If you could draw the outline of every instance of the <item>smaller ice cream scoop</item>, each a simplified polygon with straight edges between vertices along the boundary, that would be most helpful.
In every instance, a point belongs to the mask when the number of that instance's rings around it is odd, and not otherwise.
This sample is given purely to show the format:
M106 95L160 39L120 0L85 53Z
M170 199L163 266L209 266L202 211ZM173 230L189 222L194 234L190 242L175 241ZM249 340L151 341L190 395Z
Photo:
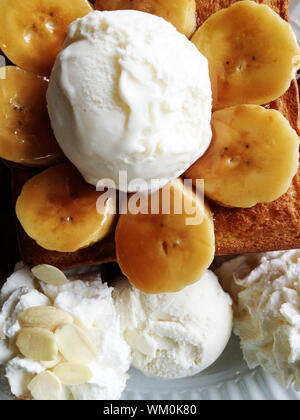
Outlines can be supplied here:
M134 366L148 376L169 379L181 378L194 375L204 370L216 361L223 351L229 340L232 328L232 319L231 298L222 290L217 278L211 271L207 271L197 283L176 293L151 295L143 293L130 285L126 278L120 279L116 282L113 296L117 312L121 319L121 326L125 339L131 348Z
M165 20L150 14L132 10L104 12L95 11L71 24L63 49L57 59L51 75L47 96L48 108L53 129L57 140L66 155L89 183L95 185L104 178L113 181L119 190L138 191L155 190L164 186L169 181L179 176L206 152L211 140L211 129L210 125L212 104L211 86L207 60L188 39ZM121 181L120 172L125 172Z

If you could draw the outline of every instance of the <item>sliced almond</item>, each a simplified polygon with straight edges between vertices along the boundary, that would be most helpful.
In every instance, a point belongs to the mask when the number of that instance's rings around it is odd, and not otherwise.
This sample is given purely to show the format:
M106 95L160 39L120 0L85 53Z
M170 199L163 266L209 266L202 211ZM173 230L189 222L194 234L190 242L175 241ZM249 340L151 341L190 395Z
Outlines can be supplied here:
M85 365L93 361L97 354L97 348L92 337L87 331L82 328L73 324L67 324L55 330L55 335L59 350L63 356L66 360L72 363L77 363Z
M65 275L62 271L55 267L50 265L44 264L36 266L31 270L33 275L39 280L51 285L57 286L61 286L67 283L68 281Z
M87 330L86 329L84 325L77 317L72 314L73 322L73 324L83 329L83 330Z
M25 328L28 327L35 327L44 328L50 330L54 330L59 326L65 324L72 323L73 319L72 315L60 309L50 306L42 306L38 307L34 307L30 308L23 312L19 315L18 320L21 326Z
M46 369L52 369L57 366L57 365L63 361L63 357L58 353L56 359L52 361L40 361L40 364Z
M89 381L92 377L92 373L90 369L86 366L79 364L65 362L57 365L53 371L55 375L59 378L62 383L66 385L77 385L85 383Z
M38 361L53 361L57 358L58 350L54 334L49 331L45 329L39 328L22 328L17 335L16 344L22 355L33 360Z
M60 381L54 373L47 371L45 371L34 377L32 381L29 383L28 388L32 395L35 400L60 400L62 396L62 385Z

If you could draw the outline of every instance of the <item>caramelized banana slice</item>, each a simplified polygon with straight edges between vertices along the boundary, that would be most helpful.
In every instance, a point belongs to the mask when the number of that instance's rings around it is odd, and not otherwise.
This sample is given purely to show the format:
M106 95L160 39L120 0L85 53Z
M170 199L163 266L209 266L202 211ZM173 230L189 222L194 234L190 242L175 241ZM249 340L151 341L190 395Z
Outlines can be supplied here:
M56 141L51 127L46 105L46 91L49 84L44 78L20 69L14 66L9 66L5 68L5 78L0 80L0 157L13 162L31 166L48 166L62 160L64 156Z
M177 29L180 32L189 37L193 34L196 29L196 4L195 0L96 0L95 8L99 10L110 10L133 9L153 14L162 17L173 24Z
M212 216L208 208L198 196L189 188L183 185L183 181L178 179L169 183L170 195L164 196L161 190L156 195L162 203L169 203L166 197L170 196L170 210L168 215L168 204L163 212L163 205L159 206L158 214L147 214L147 205L136 214L128 213L120 216L115 234L117 259L121 269L134 286L146 293L153 293L176 292L199 280L203 273L210 265L214 257L214 225Z
M27 234L45 249L63 252L74 252L79 249L86 247L100 240L109 233L114 226L115 218L115 202L113 197L103 200L103 208L96 207L98 198L101 194L92 186L86 183L78 172L71 164L67 163L52 167L33 177L25 184L17 201L16 208L17 216Z
M300 50L293 32L291 26L277 15L269 6L256 4L252 1L246 0L235 3L231 6L212 15L198 30L192 39L200 51L208 58L213 91L214 109L219 109L238 104L255 104L262 105L278 98L288 89L291 81L300 67Z
M92 11L92 7L87 0L44 0L0 0L0 48L13 63L24 69L38 74L49 75L53 66L56 57L62 47L70 23Z
M246 208L254 206L258 203L271 202L275 200L285 193L298 169L299 155L299 138L297 134L291 127L288 122L278 111L265 109L256 105L242 105L215 112L212 117L213 138L212 143L206 154L195 163L185 174L186 178L192 178L194 183L197 179L205 179L205 193L208 197L225 206Z

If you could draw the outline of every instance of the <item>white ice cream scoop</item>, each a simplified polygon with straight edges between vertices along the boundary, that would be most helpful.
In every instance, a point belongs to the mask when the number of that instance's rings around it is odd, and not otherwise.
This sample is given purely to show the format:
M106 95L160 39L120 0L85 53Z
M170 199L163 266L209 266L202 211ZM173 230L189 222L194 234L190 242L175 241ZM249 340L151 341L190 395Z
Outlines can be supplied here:
M217 278L211 271L207 271L203 277L195 284L177 293L152 295L145 294L134 288L125 278L116 282L113 296L117 312L120 316L123 334L132 351L133 365L148 376L169 379L180 378L194 375L204 370L216 361L223 351L231 335L232 325L232 319L231 298L222 290Z
M95 11L71 24L63 49L57 59L51 75L47 97L49 113L56 138L66 155L77 167L88 182L96 186L101 179L111 179L118 189L131 191L157 189L179 176L207 150L211 140L211 87L207 60L188 39L162 18L142 12L125 10L108 12ZM121 185L119 179L120 171L124 171L128 181Z

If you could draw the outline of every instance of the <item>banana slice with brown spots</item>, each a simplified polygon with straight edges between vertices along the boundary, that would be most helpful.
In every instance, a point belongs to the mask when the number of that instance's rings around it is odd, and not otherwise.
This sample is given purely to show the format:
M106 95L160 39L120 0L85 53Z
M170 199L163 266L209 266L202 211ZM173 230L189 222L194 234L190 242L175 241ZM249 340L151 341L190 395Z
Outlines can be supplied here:
M132 9L156 15L165 19L170 22L176 27L178 31L189 37L193 34L196 29L196 4L195 0L97 0L94 7L99 10L117 10Z
M24 69L38 74L49 75L53 66L56 57L61 49L67 33L68 26L76 19L84 16L94 9L87 0L0 0L0 48L13 63Z
M45 249L63 252L74 252L101 240L114 228L116 204L113 196L103 201L101 209L98 200L101 194L92 186L86 183L77 170L69 163L54 166L31 178L24 186L16 204L16 214L26 233Z
M236 2L231 6L212 15L198 30L191 40L208 59L212 84L214 109L219 109L240 104L256 104L261 105L273 101L282 95L289 87L291 81L300 67L300 50L291 26L286 22L269 7L249 0Z
M43 78L14 66L9 66L2 69L5 77L0 80L0 157L4 159L25 165L34 166L48 166L63 160L64 156L55 138L51 127L46 104L46 91L48 87L48 82Z
M294 176L297 172L299 160L299 138L297 134L291 127L286 119L278 111L266 109L256 105L242 105L214 112L212 119L213 138L212 143L205 155L201 158L185 173L185 177L193 180L204 179L205 183L205 194L213 200L225 206L246 208L251 207L259 203L272 202L285 193L289 187Z
M177 179L168 184L170 192L167 196L160 190L156 195L158 205L155 210L152 206L152 215L147 206L136 213L129 209L128 214L122 214L118 222L115 236L117 260L122 271L134 286L146 293L155 293L176 292L199 280L214 258L215 245L214 238L214 225L212 215L209 209L197 195L189 187L184 185L181 179ZM163 210L163 203L167 203L167 197L171 199ZM168 192L168 188L163 190Z

